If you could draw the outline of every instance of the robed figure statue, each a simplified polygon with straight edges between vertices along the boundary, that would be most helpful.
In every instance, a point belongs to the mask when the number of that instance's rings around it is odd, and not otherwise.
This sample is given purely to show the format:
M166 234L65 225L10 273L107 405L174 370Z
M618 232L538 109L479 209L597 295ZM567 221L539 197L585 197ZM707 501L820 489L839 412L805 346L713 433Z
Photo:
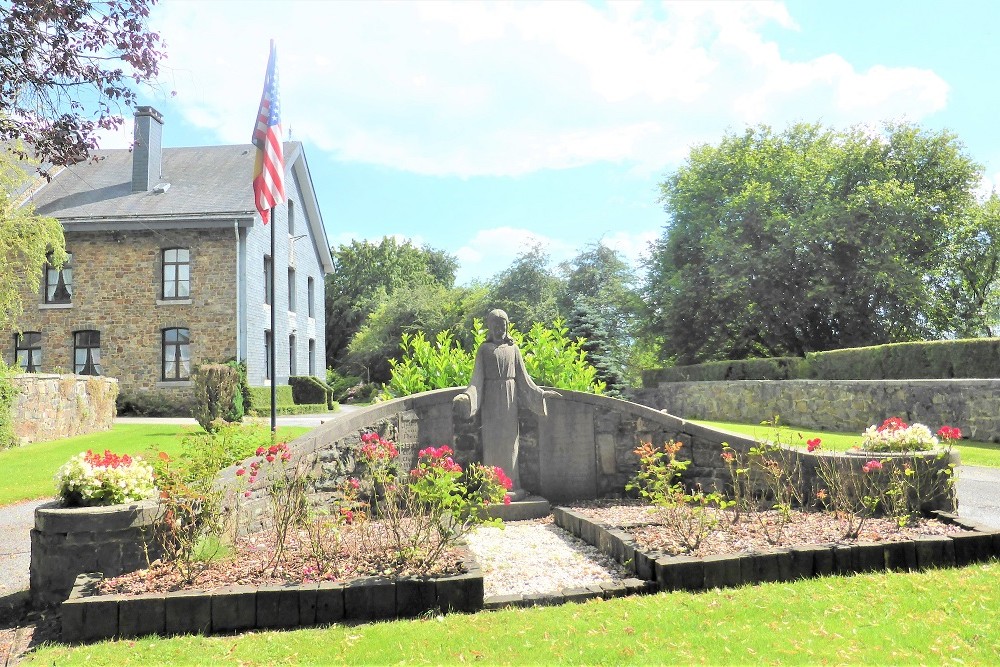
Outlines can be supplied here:
M535 384L526 371L521 352L508 333L509 320L504 310L494 309L486 317L488 337L477 350L471 381L468 387L454 398L454 411L461 419L469 419L481 413L481 437L484 465L500 466L511 479L516 494L521 495L518 471L519 427L518 413L519 403L540 416L547 415L546 398L561 396L558 392L542 389Z

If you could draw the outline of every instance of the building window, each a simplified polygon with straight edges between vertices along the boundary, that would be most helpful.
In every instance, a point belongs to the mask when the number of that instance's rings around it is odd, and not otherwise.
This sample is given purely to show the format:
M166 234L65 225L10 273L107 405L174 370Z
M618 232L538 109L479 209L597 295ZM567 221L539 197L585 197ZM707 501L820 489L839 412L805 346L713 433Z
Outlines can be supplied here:
M263 264L264 272L264 303L270 306L272 292L271 285L273 272L272 271L272 260L270 256L265 255Z
M307 280L307 301L308 317L314 318L315 314L314 306L315 288L315 283L314 278L310 276Z
M81 375L102 375L100 352L100 332L92 330L74 332L74 373Z
M296 308L295 291L295 270L289 267L288 272L288 310L291 312L295 312Z
M288 224L288 231L289 235L293 235L295 232L295 216L294 203L291 199L287 202Z
M15 346L15 363L25 372L32 373L41 371L41 332L23 332L21 335L14 334Z
M289 375L293 376L297 375L296 352L296 339L295 335L289 335Z
M309 375L316 375L315 352L315 340L311 338L308 342L308 359Z
M271 375L272 369L271 370L272 332L266 329L264 336L265 348L265 363L264 365L265 373L264 377L268 379L272 377Z
M162 269L163 299L185 299L190 297L190 259L189 250L184 248L163 249Z
M45 303L67 304L72 302L72 293L73 289L72 278L72 255L67 253L66 260L61 269L57 269L47 264L45 268L44 284Z
M167 381L181 381L190 379L190 339L189 328L169 328L162 331L162 380Z

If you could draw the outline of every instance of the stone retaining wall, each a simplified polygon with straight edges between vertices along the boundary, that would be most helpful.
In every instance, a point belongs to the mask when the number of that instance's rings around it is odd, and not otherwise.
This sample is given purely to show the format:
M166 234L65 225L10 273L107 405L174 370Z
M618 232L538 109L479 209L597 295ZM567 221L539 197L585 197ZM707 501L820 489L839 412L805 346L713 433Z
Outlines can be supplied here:
M12 379L18 391L12 409L15 436L21 444L58 439L111 429L116 415L117 379L108 377L28 373L15 375Z
M662 383L654 388L634 390L632 397L636 402L685 418L748 423L758 423L779 416L782 422L806 428L859 433L872 424L879 424L886 418L899 415L904 421L924 423L934 431L942 425L959 426L965 436L976 440L1000 442L1000 379L952 379L947 380L756 380Z
M61 602L67 598L79 573L102 572L108 576L115 576L146 567L149 560L156 559L158 552L154 545L153 527L160 514L159 505L152 501L129 504L93 507L63 507L60 501L53 501L39 506L35 511L35 527L31 531L30 587L33 606L44 607Z

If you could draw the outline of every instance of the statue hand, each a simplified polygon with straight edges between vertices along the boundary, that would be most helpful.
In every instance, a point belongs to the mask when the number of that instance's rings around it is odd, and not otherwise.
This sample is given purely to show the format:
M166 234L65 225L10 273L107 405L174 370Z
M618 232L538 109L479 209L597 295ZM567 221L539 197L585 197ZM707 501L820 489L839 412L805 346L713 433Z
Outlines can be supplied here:
M464 420L471 419L472 415L472 406L470 398L466 393L460 393L453 398L453 415Z

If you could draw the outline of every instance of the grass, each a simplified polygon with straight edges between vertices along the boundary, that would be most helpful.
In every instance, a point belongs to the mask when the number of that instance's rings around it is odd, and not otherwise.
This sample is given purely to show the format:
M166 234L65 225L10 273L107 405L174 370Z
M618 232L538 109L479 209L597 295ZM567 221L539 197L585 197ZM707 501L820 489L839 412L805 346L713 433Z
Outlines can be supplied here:
M822 440L823 450L842 451L861 444L862 439L861 434L812 430L784 425L778 428L778 438L784 443L805 447L806 440L818 437ZM993 467L1000 468L1000 444L967 440L962 440L953 447L959 452L962 465ZM765 437L774 438L775 429L768 425L710 421L702 420L689 420L695 423L760 438Z
M119 454L141 455L145 458L152 458L158 452L163 451L172 456L179 454L181 441L184 435L201 431L201 427L169 424L117 424L109 431L26 445L0 451L0 470L4 471L0 479L0 506L22 501L51 497L55 492L53 477L56 472L70 457L87 450L103 451L107 449ZM291 439L309 430L305 427L282 427L278 429L278 439Z
M1000 624L994 611L1000 607L1000 563L996 561L960 568L914 573L884 573L816 579L696 593L678 592L542 608L432 617L416 620L214 637L193 636L105 642L84 646L45 645L26 657L26 664L88 665L293 664L453 664L478 662L484 664L746 664L763 662L790 665L827 663L848 664L995 664L1000 651Z

